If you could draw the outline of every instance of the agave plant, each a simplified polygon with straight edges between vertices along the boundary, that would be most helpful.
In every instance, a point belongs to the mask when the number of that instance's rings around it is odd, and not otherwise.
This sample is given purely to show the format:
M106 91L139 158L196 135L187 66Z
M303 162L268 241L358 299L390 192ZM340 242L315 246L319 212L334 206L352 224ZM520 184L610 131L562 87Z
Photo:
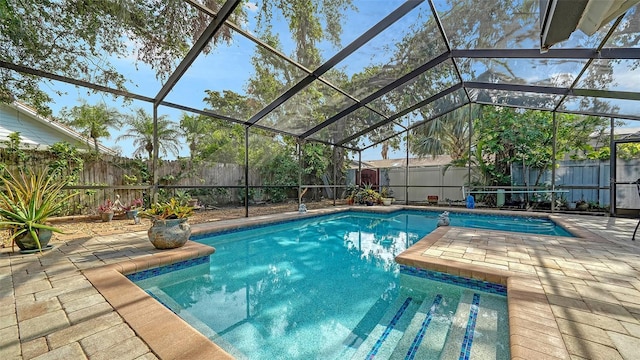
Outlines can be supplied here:
M0 224L0 228L9 229L11 234L12 248L18 237L28 233L36 243L38 250L42 250L38 231L43 230L49 230L55 232L62 232L61 230L46 224L48 218L58 213L67 201L78 193L62 195L62 189L66 184L65 182L57 181L47 174L45 170L34 172L20 170L16 172L6 170L0 176Z

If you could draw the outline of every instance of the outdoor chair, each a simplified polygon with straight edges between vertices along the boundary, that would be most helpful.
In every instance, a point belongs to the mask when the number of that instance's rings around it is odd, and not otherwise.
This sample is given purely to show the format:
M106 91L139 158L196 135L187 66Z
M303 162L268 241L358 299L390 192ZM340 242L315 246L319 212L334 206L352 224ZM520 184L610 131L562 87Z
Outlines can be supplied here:
M632 237L632 241L635 241L635 237L639 226L640 226L640 220L639 220L636 226ZM635 181L635 182L637 189L639 197L640 197L640 178Z

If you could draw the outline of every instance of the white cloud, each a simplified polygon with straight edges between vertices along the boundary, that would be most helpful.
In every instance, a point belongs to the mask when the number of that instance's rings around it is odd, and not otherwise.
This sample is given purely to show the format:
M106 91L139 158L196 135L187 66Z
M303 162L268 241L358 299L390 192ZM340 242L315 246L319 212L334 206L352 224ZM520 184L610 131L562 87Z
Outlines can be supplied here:
M253 12L257 11L258 7L256 3L252 2L248 2L244 4L245 9L246 9Z

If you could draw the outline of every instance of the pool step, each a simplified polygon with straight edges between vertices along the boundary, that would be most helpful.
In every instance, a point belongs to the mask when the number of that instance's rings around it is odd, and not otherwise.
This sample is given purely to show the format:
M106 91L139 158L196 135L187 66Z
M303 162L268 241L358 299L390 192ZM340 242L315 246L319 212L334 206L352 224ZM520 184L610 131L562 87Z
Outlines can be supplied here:
M467 359L473 344L475 328L477 320L477 315L479 299L479 295L471 291L464 291L461 296L458 306L451 323L449 331L446 337L446 342L439 359Z
M391 354L400 340L420 305L409 297L401 297L390 306L388 310L371 332L354 353L351 359L369 359L377 357L383 359L389 358Z
M496 347L498 343L498 311L494 308L490 306L490 301L483 301L481 306L479 307L477 316L473 346L471 347L470 358L473 359L496 359Z
M435 321L438 316L441 316L443 296L439 294L432 299L425 299L411 321L404 334L391 355L389 359L421 359L420 353L436 354L440 352L444 344L448 323L440 321Z
M380 297L367 313L360 321L344 341L343 344L350 349L357 349L380 321L382 317L391 304L390 305L390 300L385 300L384 298ZM343 356L345 359L347 356Z

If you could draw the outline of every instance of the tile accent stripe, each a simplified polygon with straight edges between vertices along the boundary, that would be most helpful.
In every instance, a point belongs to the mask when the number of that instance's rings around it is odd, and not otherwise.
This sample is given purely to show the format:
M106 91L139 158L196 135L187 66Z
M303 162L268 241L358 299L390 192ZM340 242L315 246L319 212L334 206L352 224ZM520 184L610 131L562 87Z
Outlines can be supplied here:
M472 305L471 303L469 318L464 338L461 349L459 360L469 360L472 343L474 334L480 299L480 295L474 292L473 298Z
M427 279L446 283L460 286L474 290L486 292L493 294L505 296L507 295L507 291L506 286L490 282L462 277L445 273L429 270L417 268L400 264L400 273L419 277Z
M202 264L209 262L209 255L205 256L182 261L168 265L150 269L126 275L128 279L135 282L174 271L183 269Z
M409 296L404 302L388 325L383 333L377 341L369 353L367 354L366 359L374 359L381 346L395 326L398 321L402 316L412 300Z
M420 345L424 337L425 332L431 321L435 312L439 306L442 300L442 294L437 294L429 311L422 323L421 327L413 341L405 358L405 360L412 360L415 356Z

